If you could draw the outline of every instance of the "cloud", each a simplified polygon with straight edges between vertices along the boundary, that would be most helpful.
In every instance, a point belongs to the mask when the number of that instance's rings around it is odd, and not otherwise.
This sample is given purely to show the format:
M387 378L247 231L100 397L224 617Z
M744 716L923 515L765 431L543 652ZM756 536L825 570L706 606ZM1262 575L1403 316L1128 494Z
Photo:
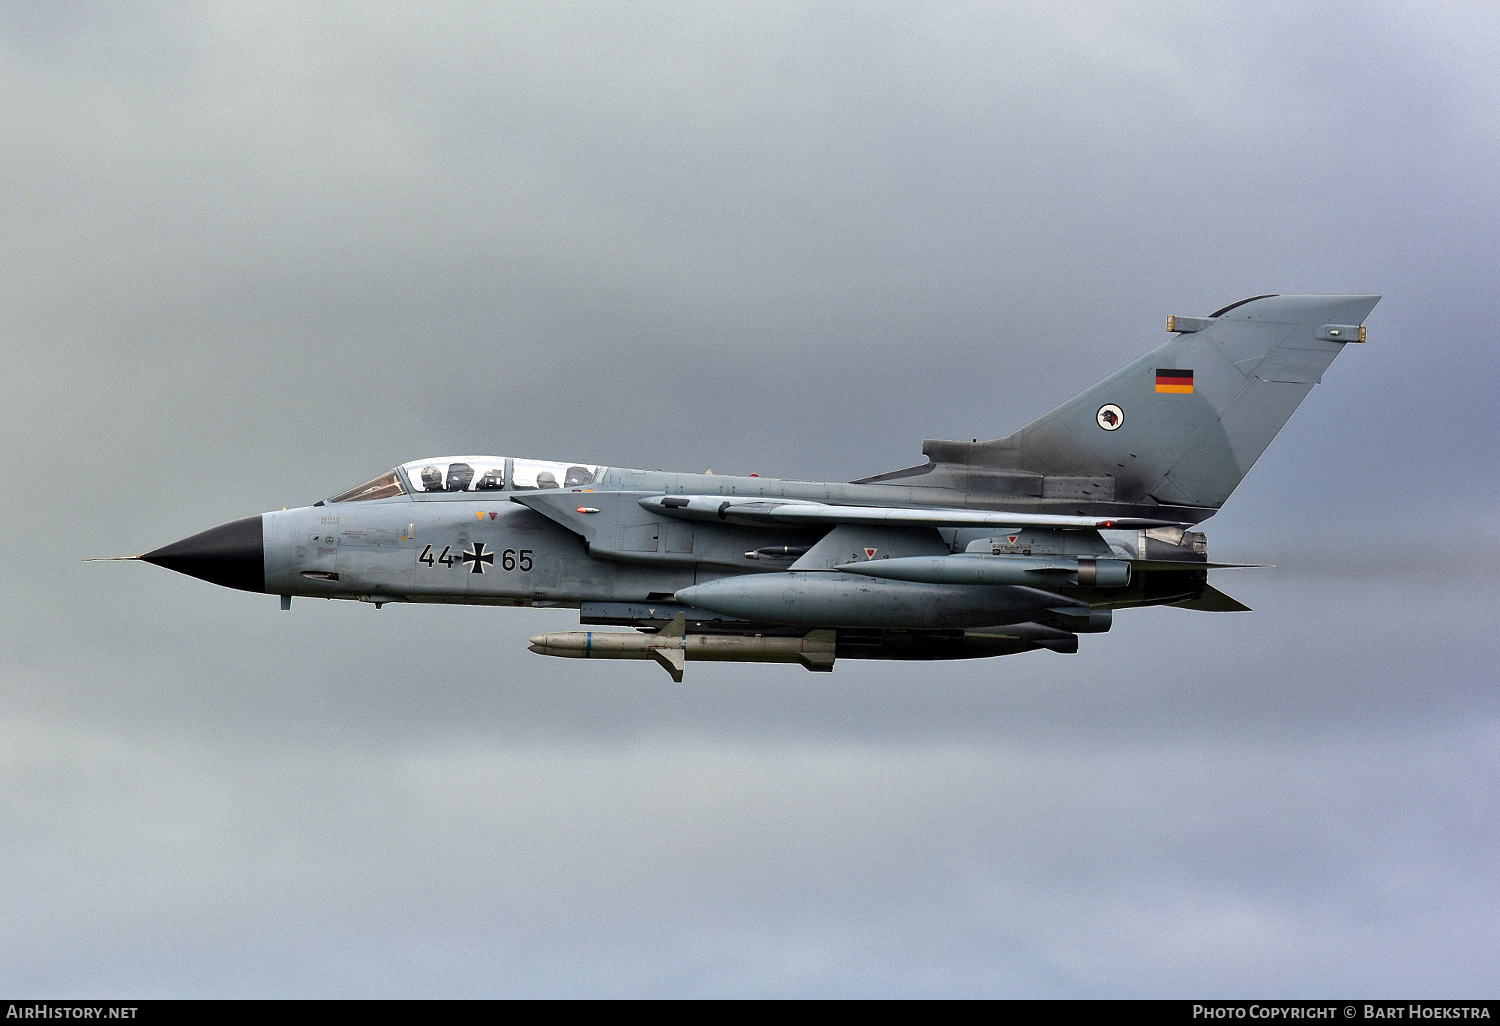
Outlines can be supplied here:
M1487 513L1496 499L1488 413L1499 369L1485 326L1495 321L1493 15L1467 5L1281 6L1207 15L1193 4L1062 15L1045 5L513 5L423 10L201 4L189 9L7 6L1 14L0 306L7 312L0 427L10 500L0 633L5 979L12 991L154 995L899 995L1472 994L1486 991L1496 945L1484 786L1495 777ZM679 688L650 663L586 664L528 656L525 636L572 625L572 612L363 606L250 597L131 563L78 563L83 555L133 554L240 515L314 501L426 452L556 455L607 464L843 480L917 462L923 437L1003 436L1159 343L1165 314L1200 314L1259 291L1382 292L1365 346L1345 354L1208 530L1215 555L1277 566L1220 580L1253 614L1130 611L1079 652L960 664L843 664L816 680L797 667L700 666Z

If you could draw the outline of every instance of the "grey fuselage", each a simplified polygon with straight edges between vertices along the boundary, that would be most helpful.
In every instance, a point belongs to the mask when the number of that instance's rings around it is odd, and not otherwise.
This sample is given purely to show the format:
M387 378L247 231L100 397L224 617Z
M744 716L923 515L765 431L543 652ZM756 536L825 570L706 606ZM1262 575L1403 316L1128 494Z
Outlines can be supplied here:
M587 515L594 533L588 539L512 499L538 493L516 491L411 493L382 499L324 504L263 514L265 575L262 590L272 594L385 601L574 606L593 601L662 601L680 589L728 576L785 569L790 563L748 558L746 553L777 546L815 544L827 531L716 524L709 530L691 522L662 517L640 507L638 499L660 495L719 495L736 499L759 497L855 505L1000 509L1015 506L997 497L989 502L958 489L900 484L824 483L606 468L588 488L558 489L599 512ZM979 529L934 530L949 551L962 551L968 541L994 533ZM1038 511L1085 512L1077 503L1049 503Z

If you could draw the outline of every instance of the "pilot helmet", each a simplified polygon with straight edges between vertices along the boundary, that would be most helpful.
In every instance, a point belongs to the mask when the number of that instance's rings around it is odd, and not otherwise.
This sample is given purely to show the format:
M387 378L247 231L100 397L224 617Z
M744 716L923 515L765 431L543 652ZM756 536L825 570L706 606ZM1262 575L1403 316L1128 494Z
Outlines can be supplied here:
M429 465L421 470L421 483L424 491L441 491L443 486L443 473L437 466Z

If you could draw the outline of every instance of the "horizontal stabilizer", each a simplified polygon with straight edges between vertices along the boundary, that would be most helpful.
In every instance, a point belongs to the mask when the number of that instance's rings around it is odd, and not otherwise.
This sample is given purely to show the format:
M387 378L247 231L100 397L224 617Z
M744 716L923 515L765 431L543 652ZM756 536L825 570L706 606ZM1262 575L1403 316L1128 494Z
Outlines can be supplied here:
M1210 585L1206 587L1200 597L1169 603L1174 607L1201 611L1222 612L1240 612L1251 611L1251 608Z

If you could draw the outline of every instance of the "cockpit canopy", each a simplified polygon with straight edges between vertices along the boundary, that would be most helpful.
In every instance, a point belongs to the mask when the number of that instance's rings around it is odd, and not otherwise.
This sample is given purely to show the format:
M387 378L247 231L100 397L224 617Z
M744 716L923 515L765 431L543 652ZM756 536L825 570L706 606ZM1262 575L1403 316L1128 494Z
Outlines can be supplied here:
M329 503L373 500L408 494L416 495L465 492L583 488L591 486L604 468L600 466L515 458L503 458L487 456L433 457L407 463L374 480L328 499Z
M505 458L466 456L435 458L409 463L399 468L409 482L413 493L464 492L502 490L505 486Z

